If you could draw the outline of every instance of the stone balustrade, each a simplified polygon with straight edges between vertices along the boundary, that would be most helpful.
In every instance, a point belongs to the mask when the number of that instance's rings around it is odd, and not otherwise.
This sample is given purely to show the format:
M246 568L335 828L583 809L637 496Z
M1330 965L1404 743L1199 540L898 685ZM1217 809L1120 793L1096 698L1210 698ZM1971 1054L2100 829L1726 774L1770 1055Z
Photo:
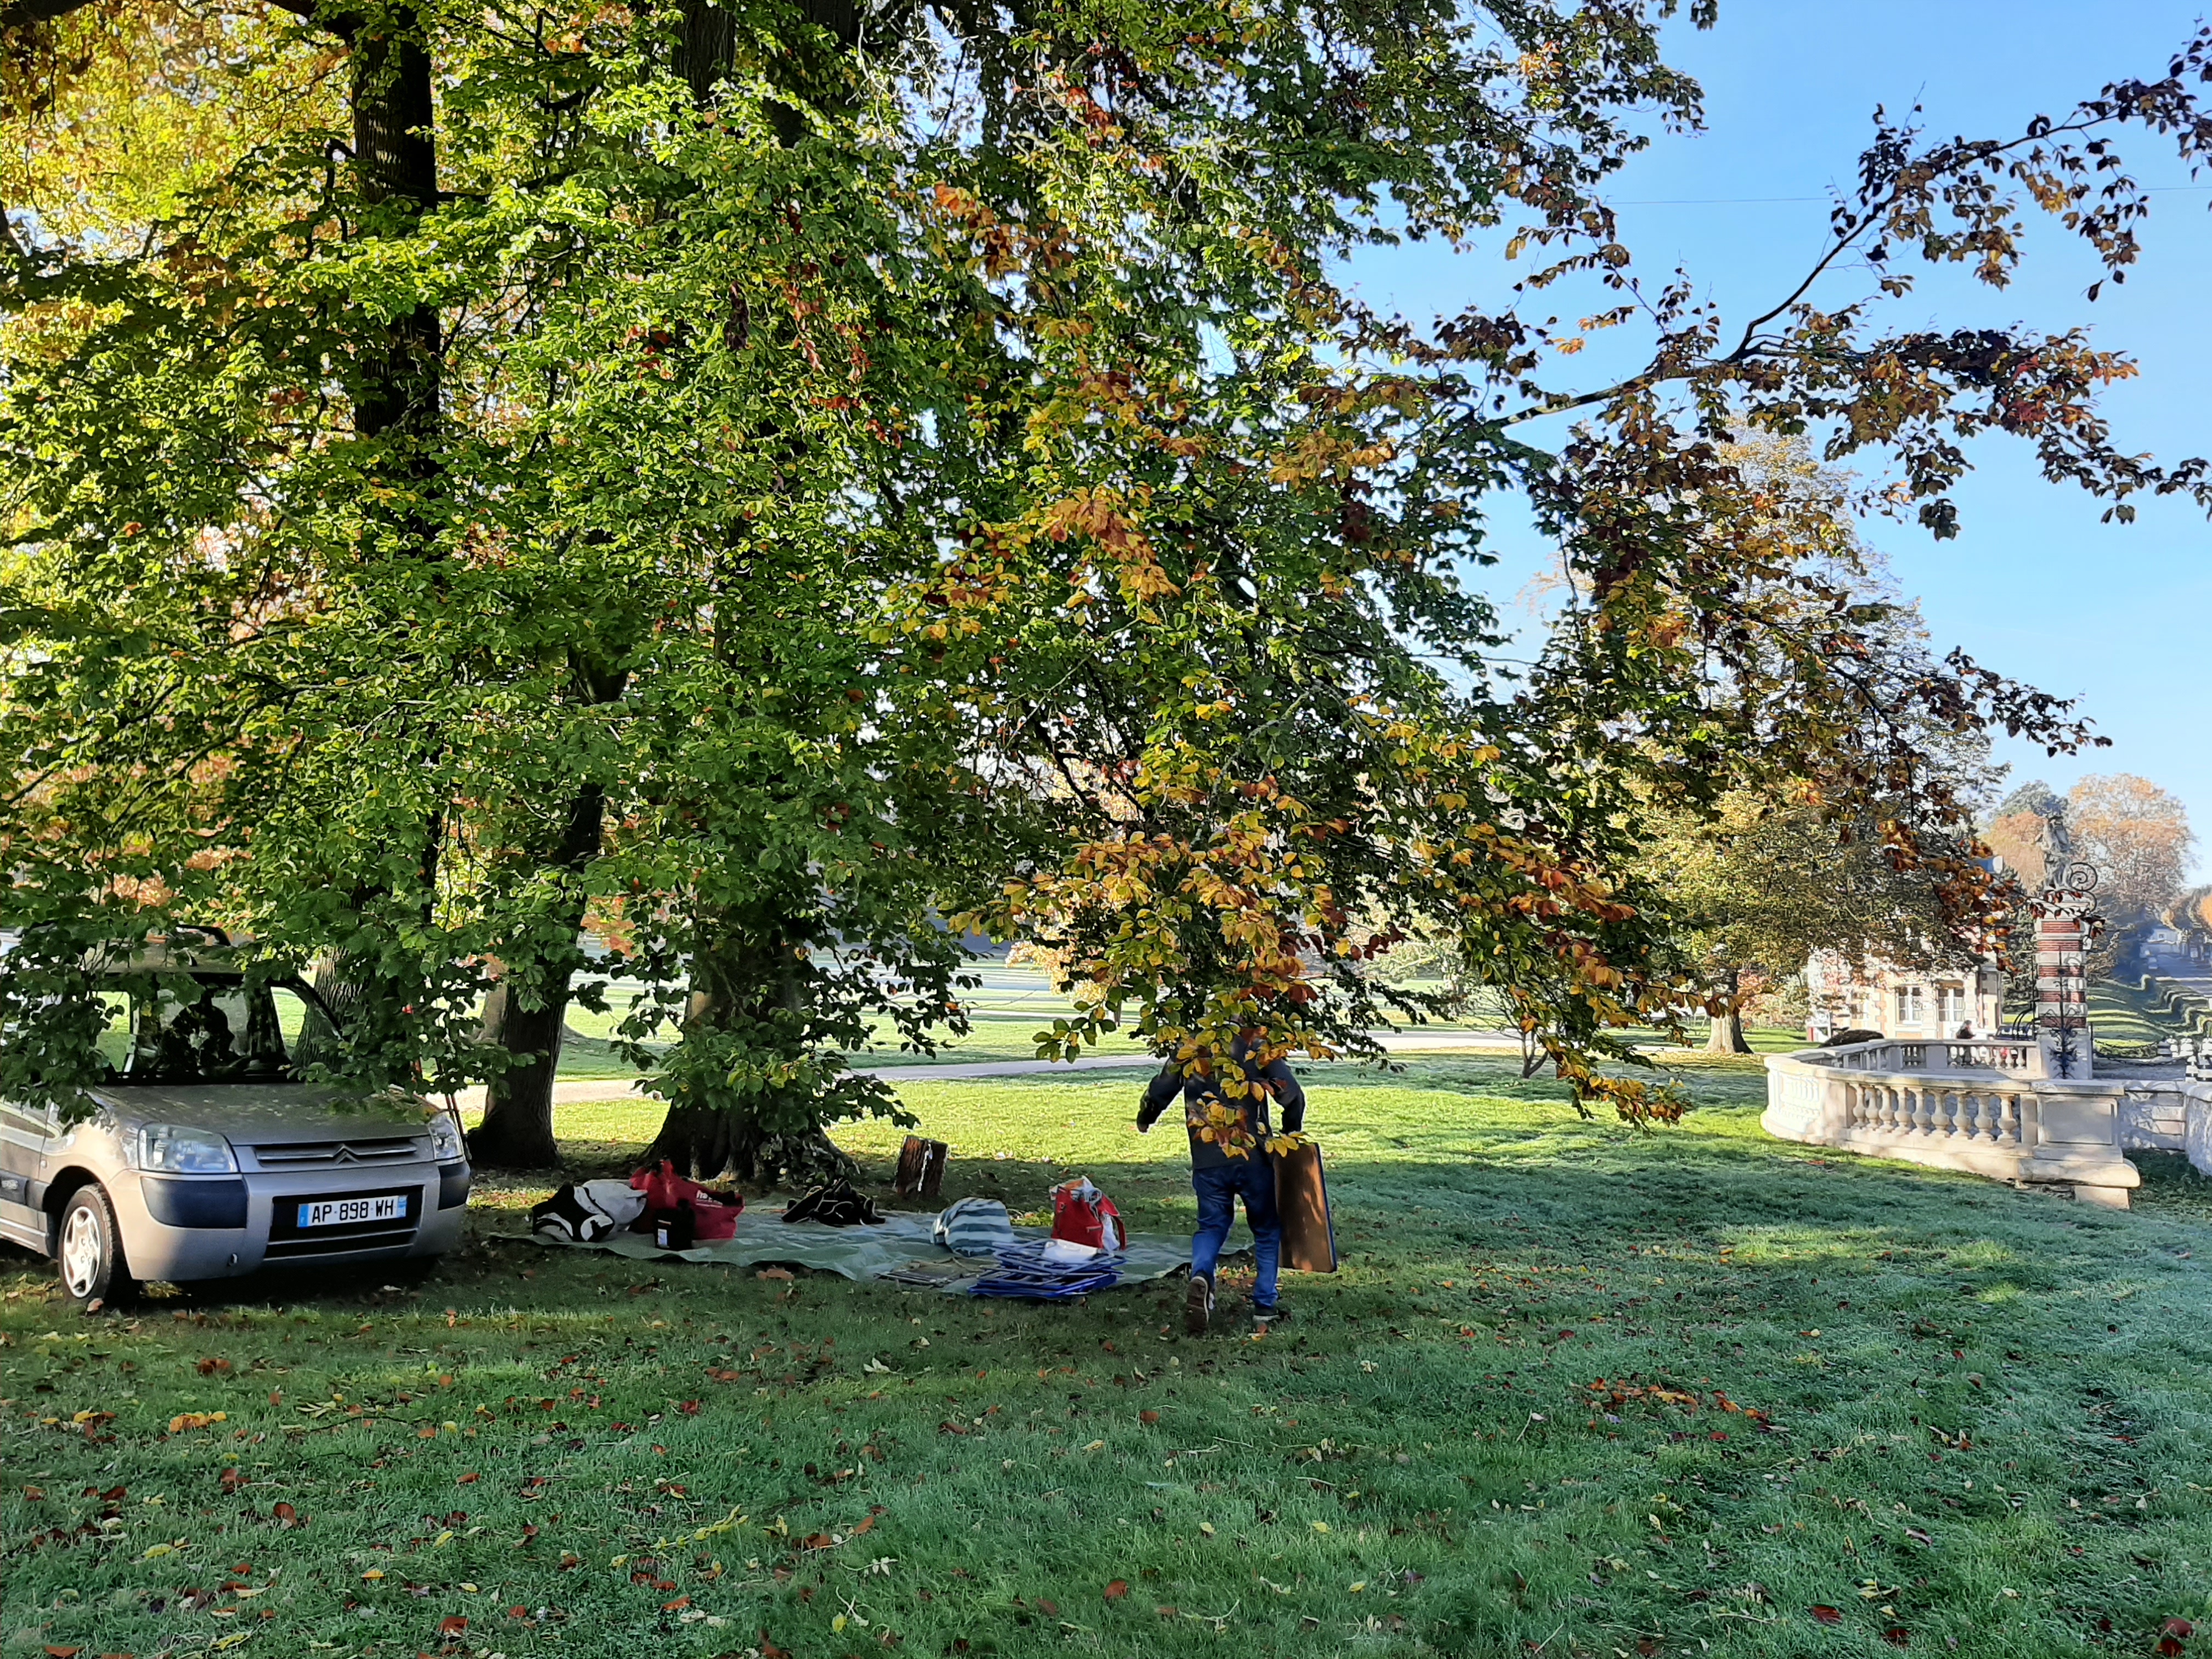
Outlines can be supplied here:
M1911 1041L1885 1040L1768 1057L1768 1100L1762 1127L1781 1138L2014 1181L2069 1183L2079 1199L2124 1208L2141 1177L2122 1153L2122 1084L2049 1079L2033 1042L1980 1039Z

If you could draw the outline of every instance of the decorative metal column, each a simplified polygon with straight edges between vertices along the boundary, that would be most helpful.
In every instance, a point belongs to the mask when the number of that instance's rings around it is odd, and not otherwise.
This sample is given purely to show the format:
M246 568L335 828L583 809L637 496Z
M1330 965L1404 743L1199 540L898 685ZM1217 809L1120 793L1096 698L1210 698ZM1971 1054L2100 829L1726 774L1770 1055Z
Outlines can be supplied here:
M2094 1073L2094 1037L2087 1019L2085 953L2096 918L2092 896L2100 880L2095 866L2075 859L2063 817L2046 817L2040 843L2046 860L2045 887L2035 903L2037 940L2037 1028L2049 1075L2060 1079L2089 1079Z

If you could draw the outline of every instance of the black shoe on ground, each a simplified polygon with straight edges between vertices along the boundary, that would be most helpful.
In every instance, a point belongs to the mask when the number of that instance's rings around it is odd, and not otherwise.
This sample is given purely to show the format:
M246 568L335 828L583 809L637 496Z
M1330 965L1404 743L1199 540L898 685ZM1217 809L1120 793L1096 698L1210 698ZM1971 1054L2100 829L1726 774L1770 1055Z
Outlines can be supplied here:
M1209 1328L1214 1304L1213 1287L1209 1276L1194 1273L1190 1277L1186 1294L1184 1328L1187 1335L1198 1336L1205 1334Z
M1255 1304L1252 1311L1255 1324L1263 1330L1274 1325L1287 1322L1291 1317L1289 1310L1279 1304Z

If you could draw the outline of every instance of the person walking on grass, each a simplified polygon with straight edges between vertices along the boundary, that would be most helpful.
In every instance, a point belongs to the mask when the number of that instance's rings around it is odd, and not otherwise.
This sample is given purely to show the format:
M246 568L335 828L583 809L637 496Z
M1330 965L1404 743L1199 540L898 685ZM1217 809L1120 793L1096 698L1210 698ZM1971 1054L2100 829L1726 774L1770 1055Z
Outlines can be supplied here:
M1287 1316L1277 1297L1283 1231L1276 1204L1273 1167L1262 1149L1274 1132L1269 1122L1269 1100L1280 1102L1283 1133L1302 1131L1306 1098L1296 1076L1280 1057L1259 1064L1254 1057L1264 1034L1254 1028L1239 1034L1231 1054L1253 1087L1241 1100L1228 1100L1214 1076L1186 1076L1180 1062L1171 1057L1146 1088L1136 1127L1146 1133L1181 1094L1185 1104L1198 1212L1186 1299L1185 1329L1193 1336L1208 1330L1215 1307L1214 1269L1235 1220L1236 1201L1241 1194L1258 1262L1252 1303L1255 1322L1261 1330ZM1243 1156L1231 1155L1224 1140L1244 1149Z

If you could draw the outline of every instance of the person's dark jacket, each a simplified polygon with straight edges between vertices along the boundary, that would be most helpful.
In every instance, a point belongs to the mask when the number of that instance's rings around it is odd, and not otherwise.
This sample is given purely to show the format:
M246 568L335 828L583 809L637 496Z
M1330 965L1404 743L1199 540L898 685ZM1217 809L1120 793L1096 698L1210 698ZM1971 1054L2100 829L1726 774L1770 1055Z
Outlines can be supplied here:
M1216 1100L1237 1108L1261 1141L1273 1133L1270 1120L1270 1102L1279 1103L1282 1131L1292 1133L1302 1130L1306 1101L1304 1091L1289 1066L1280 1058L1256 1069L1258 1080L1266 1086L1235 1102L1226 1099L1213 1076L1185 1077L1180 1061L1170 1059L1146 1087L1137 1121L1139 1129L1149 1129L1181 1095L1187 1117L1203 1117L1207 1106ZM1232 1161L1222 1146L1200 1139L1195 1128L1188 1130L1193 1168L1219 1167ZM1249 1045L1240 1038L1232 1051L1235 1059L1246 1066L1251 1076Z

